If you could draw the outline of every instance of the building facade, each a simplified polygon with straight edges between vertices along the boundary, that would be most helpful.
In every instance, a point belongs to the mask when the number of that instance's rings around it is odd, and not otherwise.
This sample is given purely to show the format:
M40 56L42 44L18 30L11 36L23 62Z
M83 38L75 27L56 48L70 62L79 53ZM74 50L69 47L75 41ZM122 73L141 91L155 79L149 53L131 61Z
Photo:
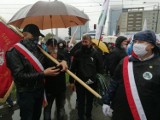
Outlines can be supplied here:
M138 8L127 8L123 9L118 21L117 26L117 30L119 33L132 32L137 32L142 30L143 28L144 22L146 19L146 27L147 29L155 31L156 33L160 33L160 16L159 9L148 10L144 10L143 6Z
M109 15L108 26L107 35L112 35L117 33L116 29L117 31L117 23L120 16L122 12L122 6L117 6L115 7L111 6L109 10Z

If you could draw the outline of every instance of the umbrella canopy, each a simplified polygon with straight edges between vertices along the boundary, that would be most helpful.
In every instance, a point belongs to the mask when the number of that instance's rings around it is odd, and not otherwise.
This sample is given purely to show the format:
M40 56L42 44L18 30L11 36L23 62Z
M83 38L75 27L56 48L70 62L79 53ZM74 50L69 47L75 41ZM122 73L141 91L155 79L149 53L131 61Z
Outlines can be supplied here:
M99 48L104 52L110 53L109 52L109 51L106 45L105 46L105 42L104 44L103 42L96 39L92 39L92 42Z
M28 5L22 8L9 20L9 24L13 25L19 28L23 28L28 24L34 24L38 26L41 30L52 28L65 28L74 26L81 25L85 24L89 19L87 15L83 12L76 8L70 5L64 4L63 2L57 1L48 2L46 1L39 1L34 4Z

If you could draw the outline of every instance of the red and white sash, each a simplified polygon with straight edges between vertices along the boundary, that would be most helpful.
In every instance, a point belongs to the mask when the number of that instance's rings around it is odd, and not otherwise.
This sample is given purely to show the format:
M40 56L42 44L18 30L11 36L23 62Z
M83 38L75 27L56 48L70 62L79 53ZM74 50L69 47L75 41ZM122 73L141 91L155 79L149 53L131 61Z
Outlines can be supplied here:
M44 69L42 65L39 61L26 47L19 43L17 43L14 45L14 49L15 48L22 54L26 57L36 70L39 72L43 71ZM45 91L44 94L43 106L46 106L47 105L47 101Z
M135 81L133 70L133 62L129 62L129 58L128 56L124 58L123 67L123 76L125 88L126 94L130 109L132 113L134 120L147 120L143 107L141 103L141 101L139 97Z

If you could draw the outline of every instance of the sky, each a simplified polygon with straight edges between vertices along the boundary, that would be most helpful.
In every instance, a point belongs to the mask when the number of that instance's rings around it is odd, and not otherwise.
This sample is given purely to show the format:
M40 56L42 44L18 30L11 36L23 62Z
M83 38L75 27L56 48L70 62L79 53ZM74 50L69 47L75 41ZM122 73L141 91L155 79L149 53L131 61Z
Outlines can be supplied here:
M58 0L63 2L69 4L83 11L88 15L90 20L89 22L89 26L90 30L93 30L93 26L98 23L98 19L101 12L103 2L105 1L103 0L68 0ZM7 21L9 21L11 18L18 10L26 5L31 4L33 4L39 0L1 0L0 3L0 16L6 20ZM148 8L153 8L154 5L157 5L159 0L154 0L154 2L152 2L149 0L110 0L110 5L112 5L116 10L116 7L121 6L125 7L123 8L132 7L136 7L140 6ZM68 28L64 28L66 29L58 29L58 35L62 38L68 36ZM41 31L45 34L49 31ZM45 1L50 1L48 0L42 0ZM144 5L143 2L146 2ZM107 28L107 25L104 27ZM52 1L54 0L49 0Z

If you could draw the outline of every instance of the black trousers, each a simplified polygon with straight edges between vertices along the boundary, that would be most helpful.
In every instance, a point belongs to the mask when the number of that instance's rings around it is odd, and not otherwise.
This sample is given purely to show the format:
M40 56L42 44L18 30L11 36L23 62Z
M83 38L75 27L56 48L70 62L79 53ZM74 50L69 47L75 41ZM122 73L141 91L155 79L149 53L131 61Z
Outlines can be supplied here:
M30 92L17 92L17 102L19 106L20 110L20 114L21 120L39 120L41 115L42 106L44 91L43 89L37 89L39 90L35 90Z
M65 111L64 107L65 103L65 91L63 92L55 94L57 93L46 93L46 97L47 97L48 104L44 109L44 120L51 120L51 113L52 105L55 99L56 101L56 106L57 116L57 120L63 120L64 119Z
M79 84L77 84L76 87L77 98L78 106L78 114L79 120L84 120L84 116L86 116L86 118L91 118L92 114L91 114L93 106L93 99L94 97L92 93L91 93L85 88ZM96 88L95 84L88 85L90 86L90 87L94 89Z

